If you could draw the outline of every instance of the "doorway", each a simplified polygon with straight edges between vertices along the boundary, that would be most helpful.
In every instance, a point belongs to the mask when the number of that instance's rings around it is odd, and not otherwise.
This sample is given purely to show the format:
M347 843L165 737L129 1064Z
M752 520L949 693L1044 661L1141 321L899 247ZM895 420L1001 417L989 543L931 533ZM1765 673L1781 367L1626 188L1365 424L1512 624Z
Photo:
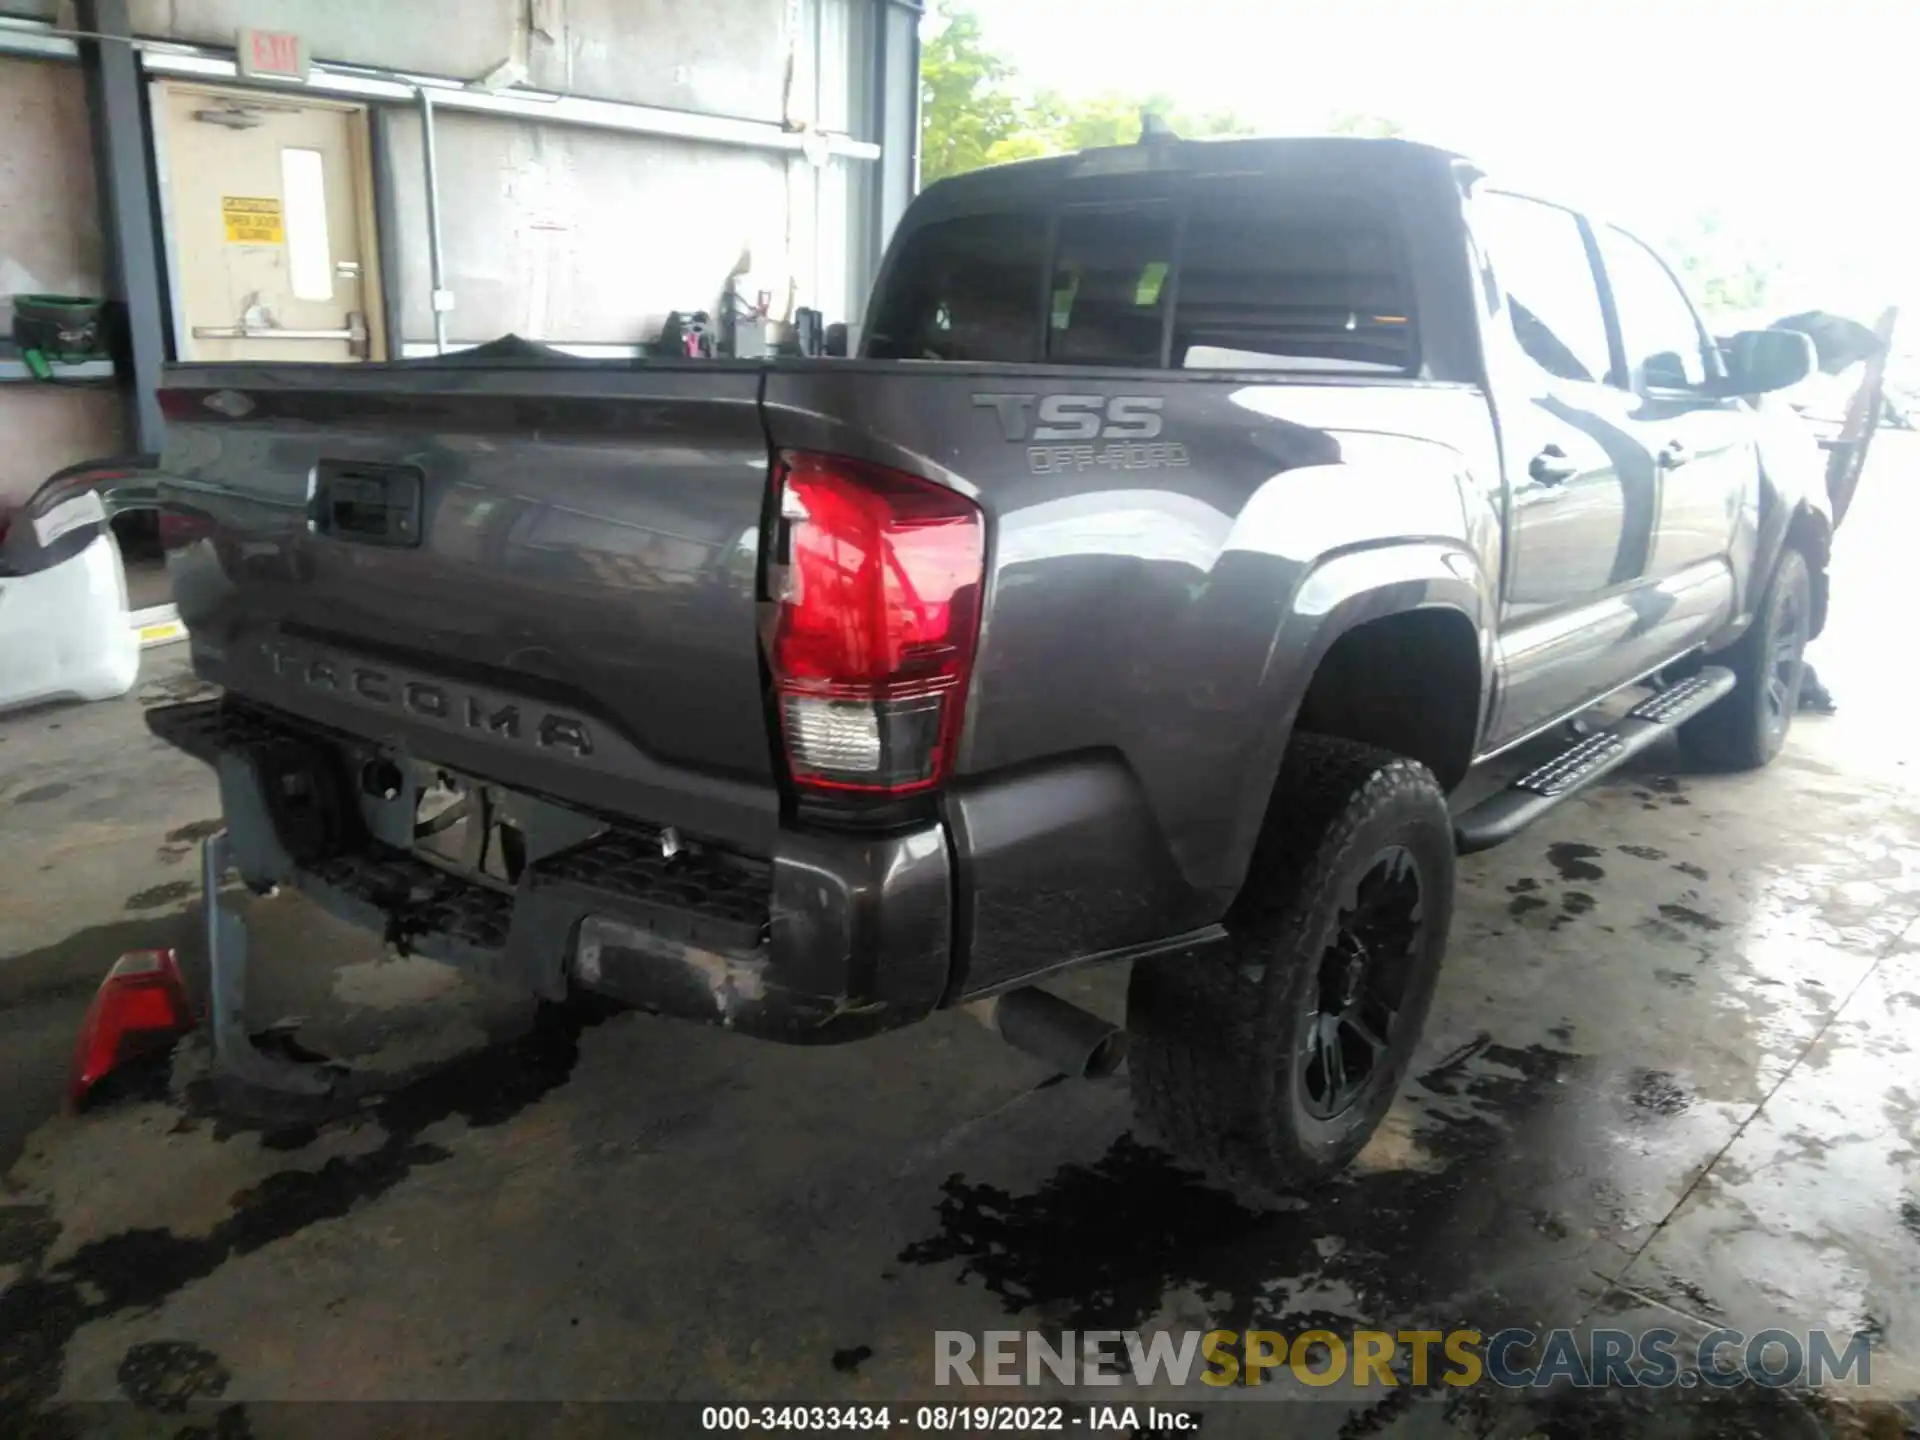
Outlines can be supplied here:
M364 106L272 93L157 82L152 96L173 302L176 358L195 362L353 362L386 358L374 230L368 116Z

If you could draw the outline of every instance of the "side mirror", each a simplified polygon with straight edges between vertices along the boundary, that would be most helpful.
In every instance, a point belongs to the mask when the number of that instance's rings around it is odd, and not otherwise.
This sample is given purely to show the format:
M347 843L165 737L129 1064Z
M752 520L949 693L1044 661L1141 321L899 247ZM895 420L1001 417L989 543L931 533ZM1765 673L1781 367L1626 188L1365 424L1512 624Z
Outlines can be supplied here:
M1799 331L1768 329L1741 332L1731 337L1723 348L1729 374L1721 387L1727 394L1754 395L1784 390L1798 384L1814 373L1818 365L1813 340Z

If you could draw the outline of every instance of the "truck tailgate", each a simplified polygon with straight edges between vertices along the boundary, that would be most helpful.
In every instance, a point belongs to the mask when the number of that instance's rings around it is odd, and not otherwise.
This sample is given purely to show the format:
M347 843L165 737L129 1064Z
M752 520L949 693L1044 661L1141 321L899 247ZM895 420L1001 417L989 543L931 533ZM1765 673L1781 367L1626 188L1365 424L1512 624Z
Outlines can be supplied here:
M201 672L238 694L485 778L749 845L771 838L778 814L756 635L756 571L770 460L759 412L759 370L701 361L683 368L328 366L173 368L163 398L169 421L162 486L175 590Z

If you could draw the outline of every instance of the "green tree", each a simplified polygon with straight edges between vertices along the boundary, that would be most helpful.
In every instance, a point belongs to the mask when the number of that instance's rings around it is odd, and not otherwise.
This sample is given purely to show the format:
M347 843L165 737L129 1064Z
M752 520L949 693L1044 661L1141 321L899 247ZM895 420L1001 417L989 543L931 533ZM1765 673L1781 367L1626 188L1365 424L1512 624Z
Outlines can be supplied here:
M921 171L924 184L1010 157L994 152L1023 132L1028 124L1028 109L1013 87L1013 65L984 42L977 17L965 10L948 8L937 15L938 28L923 45L921 67Z
M1372 138L1399 138L1405 135L1404 127L1393 119L1356 112L1346 112L1335 117L1328 125L1328 133L1336 135L1358 136Z
M1741 315L1764 307L1781 265L1750 232L1729 229L1719 211L1707 211L1697 216L1669 236L1663 250L1674 261L1690 294L1709 315Z
M1192 138L1253 133L1251 126L1231 110L1188 114L1163 95L1132 97L1114 93L1078 99L1049 91L1030 95L1022 89L1016 66L986 41L977 16L959 5L943 5L933 12L922 53L922 118L921 177L924 184L988 165L1103 146L1132 144L1141 136L1143 110L1163 116L1179 136Z
M1255 128L1232 110L1201 113L1185 111L1162 93L1135 98L1112 92L1075 101L1051 94L1041 96L1035 107L1036 128L1050 148L1049 153L1066 153L1083 149L1137 143L1142 135L1144 113L1159 115L1179 137L1189 139L1252 134Z

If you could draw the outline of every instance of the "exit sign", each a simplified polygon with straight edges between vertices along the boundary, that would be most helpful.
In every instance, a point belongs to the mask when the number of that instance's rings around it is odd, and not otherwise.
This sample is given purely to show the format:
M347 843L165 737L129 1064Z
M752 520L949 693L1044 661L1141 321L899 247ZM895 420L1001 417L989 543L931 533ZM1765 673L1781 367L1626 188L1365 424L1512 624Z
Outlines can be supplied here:
M298 34L242 28L238 34L237 55L239 75L249 78L271 78L303 81L308 77L309 63L305 41Z

